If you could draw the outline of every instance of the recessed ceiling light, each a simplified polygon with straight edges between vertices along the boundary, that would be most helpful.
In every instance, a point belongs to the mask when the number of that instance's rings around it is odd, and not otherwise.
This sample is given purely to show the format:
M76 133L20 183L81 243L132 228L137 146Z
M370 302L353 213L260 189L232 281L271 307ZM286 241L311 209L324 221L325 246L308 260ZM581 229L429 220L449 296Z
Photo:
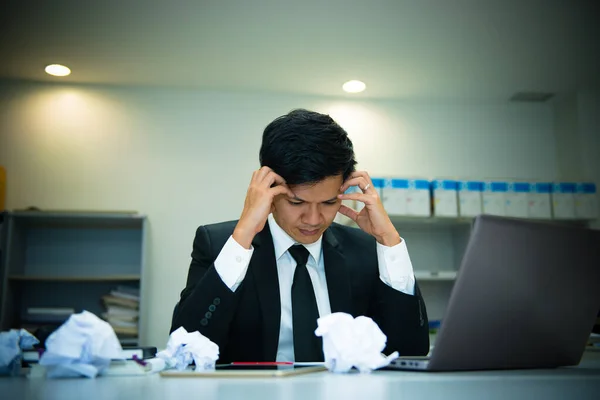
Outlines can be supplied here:
M366 86L367 85L363 82L358 80L351 80L343 84L343 90L349 93L359 93L365 90Z
M49 75L58 76L60 77L70 75L71 71L68 67L58 64L52 64L45 67L45 72L49 74Z

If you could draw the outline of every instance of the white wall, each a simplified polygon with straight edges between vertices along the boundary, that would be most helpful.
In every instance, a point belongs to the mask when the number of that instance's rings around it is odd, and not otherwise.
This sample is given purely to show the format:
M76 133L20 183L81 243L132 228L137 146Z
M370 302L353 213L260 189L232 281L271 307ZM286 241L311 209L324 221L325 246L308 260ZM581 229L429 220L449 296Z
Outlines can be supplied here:
M348 130L354 142L360 167L375 175L462 176L555 179L558 172L552 110L549 105L422 105L397 102L365 102L285 95L228 93L12 83L0 84L0 163L8 169L7 206L10 210L34 205L43 209L136 210L149 216L148 248L142 337L146 343L161 346L166 342L172 309L185 282L195 228L199 225L239 217L251 171L258 167L258 153L262 130L270 120L294 108L303 107L329 113Z
M553 104L554 112L557 162L559 178L563 180L586 181L595 183L597 188L600 189L600 89L584 89L567 96L562 96L555 100ZM590 225L596 229L600 229L600 218Z

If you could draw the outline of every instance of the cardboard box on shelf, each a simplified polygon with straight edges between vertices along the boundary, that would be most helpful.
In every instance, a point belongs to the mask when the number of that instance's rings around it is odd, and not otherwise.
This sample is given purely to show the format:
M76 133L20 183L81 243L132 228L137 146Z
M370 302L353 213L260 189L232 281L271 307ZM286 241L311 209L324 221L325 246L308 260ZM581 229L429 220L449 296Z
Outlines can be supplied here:
M483 205L483 213L486 214L501 216L506 216L506 194L508 190L508 183L501 181L486 181L484 184L484 189L482 193Z
M412 216L420 216L429 217L431 214L431 202L430 183L428 180L418 179L411 179L409 182L409 186L407 190L406 201L406 214Z
M408 179L385 179L384 184L382 201L385 209L389 215L407 215L407 200L409 181Z
M434 214L437 216L450 217L454 217L458 216L458 206L457 187L458 189L457 181L453 180L439 180L433 180L432 187L434 210Z
M483 210L482 203L483 182L479 181L474 181L462 180L458 181L459 215L462 217L474 217L481 214Z
M530 182L508 182L508 190L506 194L506 215L511 217L528 218L528 211L529 195L531 188Z
M559 183L554 183L552 193L552 211L554 219L575 219L575 198L576 184L572 182L561 182Z
M575 217L578 219L592 220L598 218L598 204L596 186L594 183L579 183L576 185L575 202Z
M552 219L551 195L552 189L552 183L546 182L537 182L530 185L530 192L528 195L529 199L528 204L528 218L548 219Z

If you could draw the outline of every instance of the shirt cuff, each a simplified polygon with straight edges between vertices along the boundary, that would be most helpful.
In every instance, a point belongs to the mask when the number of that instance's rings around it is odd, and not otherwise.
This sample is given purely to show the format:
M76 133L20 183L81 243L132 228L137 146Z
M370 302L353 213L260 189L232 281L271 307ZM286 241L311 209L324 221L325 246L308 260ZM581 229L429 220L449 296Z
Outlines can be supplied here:
M413 269L406 245L405 240L401 238L401 243L391 247L377 243L377 249L378 263L380 275L380 279L386 284L394 289L410 295L414 295L415 278Z
M246 249L238 243L235 240L231 235L230 237L222 249L214 263L215 268L221 279L230 290L235 291L239 286L245 277L248 267L251 258L254 250L252 246L248 249Z

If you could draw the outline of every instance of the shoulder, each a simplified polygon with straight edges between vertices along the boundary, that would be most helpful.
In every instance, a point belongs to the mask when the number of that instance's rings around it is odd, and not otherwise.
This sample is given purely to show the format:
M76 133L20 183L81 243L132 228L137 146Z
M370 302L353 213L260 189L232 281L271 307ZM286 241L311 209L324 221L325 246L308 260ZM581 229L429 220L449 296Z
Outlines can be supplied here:
M212 246L214 246L219 249L223 246L232 234L238 221L235 220L212 224L202 225L197 228L195 238L195 242L208 242Z

